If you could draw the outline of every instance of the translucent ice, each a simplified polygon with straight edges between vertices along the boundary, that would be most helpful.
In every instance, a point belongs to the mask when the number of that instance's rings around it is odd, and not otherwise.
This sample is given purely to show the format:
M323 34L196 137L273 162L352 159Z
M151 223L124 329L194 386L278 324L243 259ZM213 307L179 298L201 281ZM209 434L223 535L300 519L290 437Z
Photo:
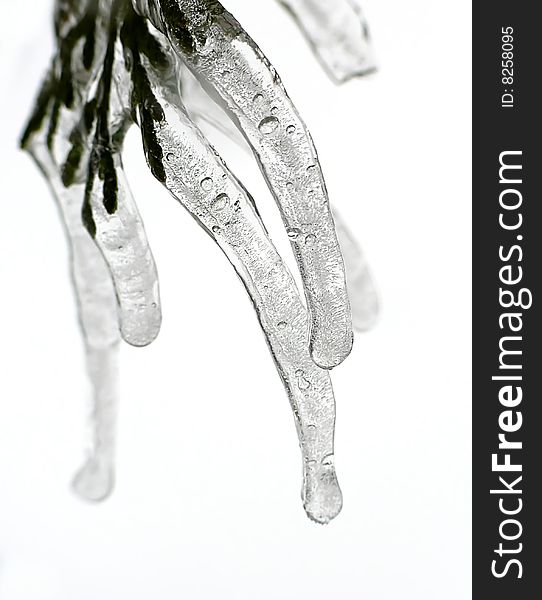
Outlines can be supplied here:
M73 480L77 493L90 500L101 500L111 492L114 479L115 426L117 410L117 357L121 337L132 345L145 346L158 335L161 319L157 272L143 226L124 174L121 155L125 133L134 122L140 127L147 162L154 176L188 210L223 251L242 280L250 296L293 409L302 454L304 506L310 518L325 524L341 510L342 499L334 468L335 401L328 370L346 358L352 345L352 324L343 261L320 165L310 135L271 65L233 17L215 0L57 0L55 10L56 53L23 136L22 145L34 158L52 188L63 218L72 252L72 269L86 349L88 372L93 388L92 429L88 459ZM294 280L272 243L257 212L253 199L210 145L184 108L180 91L180 60L226 112L250 145L280 209L301 273L309 311L304 307ZM321 2L288 3L321 58L339 79L347 71L352 75L353 31L359 24L344 2L333 2L338 17L329 21L329 32L324 32L328 7ZM353 279L355 293L370 297L371 282L354 241L346 247L359 271ZM370 301L362 310L365 320L374 307ZM349 41L345 42L339 34L343 24ZM193 105L195 96L181 92Z

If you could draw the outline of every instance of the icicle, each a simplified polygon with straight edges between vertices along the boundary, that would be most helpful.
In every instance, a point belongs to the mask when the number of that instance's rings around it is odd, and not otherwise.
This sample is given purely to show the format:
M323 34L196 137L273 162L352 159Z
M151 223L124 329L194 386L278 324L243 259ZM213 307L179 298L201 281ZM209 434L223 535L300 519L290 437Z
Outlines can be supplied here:
M101 500L111 493L114 477L114 438L118 399L117 384L117 358L120 339L118 317L120 311L122 323L135 323L136 328L150 329L142 318L132 319L123 299L131 291L130 301L141 305L141 288L126 285L123 271L110 259L108 265L84 223L82 215L85 211L85 171L91 151L91 135L96 120L97 100L91 94L96 91L95 83L102 73L108 38L95 24L94 2L88 2L74 21L73 16L57 10L56 29L60 48L38 97L36 105L20 143L32 156L44 174L59 206L71 247L73 280L78 302L80 322L84 335L88 375L91 383L93 400L90 451L87 461L74 480L76 492L90 500ZM147 343L156 335L156 316L159 312L156 275L135 205L121 202L119 213L128 227L119 226L100 236L100 241L107 238L118 248L121 243L131 249L132 255L125 253L122 261L126 266L138 258L136 248L147 262L141 270L146 272L154 303L150 337L132 336L135 341ZM118 287L113 288L112 272ZM124 333L133 330L128 326L123 328ZM117 311L117 296L122 304ZM125 273L133 278L127 267Z
M375 70L375 66L368 25L359 7L354 0L278 0L291 14L306 37L314 52L330 76L338 83L342 83L356 76L364 75Z
M133 0L137 15L128 0L72 2L57 1L55 27L58 52L23 136L22 146L32 154L51 186L63 217L72 251L73 274L85 344L88 372L93 391L92 434L88 459L74 479L75 491L91 501L101 500L111 492L114 479L115 428L118 400L117 383L120 334L134 346L150 343L159 331L161 317L156 269L140 217L128 187L121 160L123 136L135 117L140 125L147 161L154 176L182 203L222 249L241 278L253 302L294 413L303 460L303 502L309 518L327 524L341 510L342 498L334 467L335 402L328 370L346 358L352 345L352 324L342 258L322 174L312 140L273 68L237 22L216 0ZM192 122L179 99L176 55L182 58L198 79L228 113L251 146L279 206L300 269L309 311L304 308L293 278L269 238L250 196ZM358 248L346 230L347 249L357 270L353 278L355 293L369 299L372 285ZM301 25L317 40L327 9L323 3L307 2L315 11L316 27L300 16ZM336 44L338 20L329 22L330 34L317 49L323 60ZM367 302L360 318L367 325L376 302ZM149 30L145 16L168 38Z
M45 145L35 139L28 149L46 176L59 206L70 243L72 264L72 276L78 304L80 322L84 337L87 368L93 402L88 458L74 480L74 489L83 498L93 501L102 500L111 493L114 480L114 460L116 415L118 402L117 379L117 363L120 338L118 324L116 296L109 270L100 252L84 227L81 219L84 191L83 184L76 185L67 190L62 183L60 177Z
M250 144L279 207L287 230L291 232L303 232L302 236L290 236L303 281L311 320L310 347L313 360L323 368L333 368L342 362L350 352L352 344L352 325L343 262L329 206L326 188L312 139L274 70L259 49L234 18L215 0L195 0L188 2L147 0L136 4L168 38L182 59L203 84L225 107ZM303 242L310 235L310 245Z
M335 416L335 402L328 373L313 362L308 349L308 319L293 278L272 244L256 211L252 199L205 139L180 105L180 98L173 95L143 60L141 64L147 75L153 99L145 106L139 106L139 118L150 167L154 174L197 220L222 249L243 281L252 300L291 402L297 424L304 465L303 496L306 513L316 521L324 523L334 518L341 508L342 500L333 465L333 440Z
M115 81L113 89L108 88L102 78L102 88L98 90L99 99L95 108L94 139L87 182L87 223L112 273L118 299L121 334L125 341L135 346L143 346L152 342L159 333L161 322L161 313L157 269L146 236L143 224L126 179L121 160L122 142L126 131L132 123L125 115L129 112L131 87L130 78L125 66L121 45L117 39L107 51L111 54L109 66L106 59L105 64L111 71L105 74L109 79L109 85Z

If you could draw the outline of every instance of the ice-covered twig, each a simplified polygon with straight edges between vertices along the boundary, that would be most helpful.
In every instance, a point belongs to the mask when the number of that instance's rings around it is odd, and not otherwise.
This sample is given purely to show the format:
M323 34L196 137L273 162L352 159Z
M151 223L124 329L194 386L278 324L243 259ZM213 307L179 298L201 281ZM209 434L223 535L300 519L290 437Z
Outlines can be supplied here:
M310 318L310 350L314 361L323 368L334 368L347 357L352 347L352 324L342 256L336 235L324 180L314 145L306 127L285 90L276 71L236 20L215 0L134 0L139 12L145 16L167 37L175 51L218 102L222 104L251 146L282 215L302 277ZM303 243L308 237L310 245Z
M110 99L107 90L97 90L96 83L107 67L110 10L98 12L99 4L93 0L71 7L61 0L57 4L55 27L59 48L49 73L44 82L21 142L22 147L30 153L44 174L57 201L71 246L73 279L78 299L79 314L85 341L88 374L92 385L93 402L90 452L87 462L75 479L75 489L87 499L96 500L106 497L111 491L113 480L114 431L118 399L117 384L117 357L119 342L119 317L123 334L128 341L142 345L151 341L156 335L160 320L157 275L137 209L127 193L123 194L123 179L119 177L121 194L119 199L118 184L112 185L107 161L99 164L98 177L103 191L108 186L109 198L114 197L107 216L90 226L82 217L88 206L87 168L93 148L92 137L99 112L103 115L108 112ZM105 152L107 145L101 142L100 151ZM142 304L151 310L141 311ZM116 174L121 168L117 162Z
M155 176L192 215L223 250L242 280L253 302L273 356L291 402L298 431L304 466L303 497L306 512L313 520L324 523L336 516L342 505L341 493L335 476L333 441L335 417L335 402L328 373L313 362L308 349L308 319L293 278L269 238L254 206L253 200L189 118L178 97L161 79L145 57L134 58L134 69L142 69L150 86L151 101L146 106L138 105L139 117L149 165ZM311 249L312 241L308 233L301 242ZM153 150L159 148L164 159L158 162Z
M93 430L89 458L74 480L75 491L89 500L100 500L111 492L114 476L115 425L117 408L117 357L120 337L139 347L154 340L161 322L157 274L141 220L122 169L122 147L126 131L135 121L141 129L146 158L153 175L183 204L226 254L249 293L292 406L303 458L303 502L309 517L324 524L337 515L343 502L334 467L335 402L328 370L346 358L352 343L351 317L343 262L323 177L312 140L272 66L232 16L215 0L56 0L55 29L58 50L24 134L21 145L30 152L45 175L58 202L72 248L73 275L86 347L88 371L93 389ZM309 311L305 309L293 279L271 241L248 192L226 166L186 112L179 94L179 58L185 63L242 132L253 151L281 211L301 273ZM359 290L370 288L370 280L362 276ZM350 243L353 257L358 249Z

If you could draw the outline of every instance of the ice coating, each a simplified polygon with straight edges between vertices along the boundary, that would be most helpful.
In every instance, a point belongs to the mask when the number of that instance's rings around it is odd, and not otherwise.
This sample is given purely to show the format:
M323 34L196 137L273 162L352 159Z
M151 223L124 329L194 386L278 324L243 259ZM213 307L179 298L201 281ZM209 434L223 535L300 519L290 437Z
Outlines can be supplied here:
M330 76L338 83L342 83L356 76L364 75L375 70L376 65L374 60L369 29L361 10L354 0L278 0L294 18L306 37L314 52Z
M99 168L90 168L87 181L86 198L91 214L91 224L96 242L106 259L114 279L119 305L120 327L123 339L134 346L144 346L152 342L158 334L161 326L161 314L157 271L138 210L130 191L122 165L121 152L121 141L111 142L116 137L121 139L130 124L126 115L130 102L130 80L125 68L123 52L120 43L117 39L109 50L116 59L111 63L111 79L114 83L111 90L98 90L98 94L109 99L105 110L97 113L90 161L100 160L99 152L103 152L104 143L111 145L110 167L115 179L115 205L113 211L104 198L104 178L100 177Z
M79 317L84 339L88 378L91 384L92 404L92 413L88 455L85 463L74 479L74 489L83 498L93 501L104 499L111 493L113 484L116 416L118 401L117 378L117 364L120 340L115 292L110 273L102 255L84 227L81 218L81 212L84 195L84 185L80 184L69 189L65 188L45 144L35 140L29 151L46 175L60 210L70 244L72 278L77 298Z
M333 463L333 445L335 414L335 402L328 372L318 367L311 358L308 347L308 319L293 278L270 240L254 207L253 200L190 119L181 104L180 97L167 87L143 59L142 64L147 74L154 96L153 120L142 114L139 119L147 151L157 143L166 159L158 173L151 157L149 165L157 177L213 238L229 259L245 286L253 302L272 354L287 391L295 417L303 459L303 502L308 516L317 522L326 523L337 515L342 505L342 498Z
M138 12L150 18L151 22L168 38L173 48L214 98L224 106L251 146L278 205L290 238L302 278L310 316L310 348L313 359L319 366L329 369L341 363L351 351L353 337L350 306L347 292L343 260L336 234L325 184L314 145L306 127L286 92L276 72L253 41L234 18L216 0L133 0ZM304 243L309 237L311 244Z
M126 340L141 345L148 343L156 336L160 321L157 275L137 209L129 197L120 199L116 207L116 216L95 220L94 241L82 219L88 194L84 168L88 164L92 145L92 133L95 128L97 103L95 80L102 73L107 46L107 27L91 29L92 35L80 25L86 19L95 22L106 21L108 11L98 12L98 4L92 0L87 3L77 3L77 13L66 13L67 1L59 0L56 6L55 28L60 47L42 87L21 142L22 147L30 153L48 181L61 213L71 250L73 280L78 302L79 317L84 336L88 377L91 381L93 402L89 454L85 464L74 479L75 491L88 500L101 500L111 493L114 477L115 422L118 402L117 381L117 358L120 340L119 319ZM145 314L137 308L150 297L153 310ZM85 58L85 49L92 38L93 60ZM118 249L122 245L129 252L110 252L108 248ZM80 70L75 73L68 73L74 65ZM71 80L76 74L78 86Z
M348 293L351 305L353 326L356 331L363 332L372 328L378 319L379 311L379 303L377 290L367 260L359 243L338 211L336 205L332 205L332 209L337 235L342 252L345 266ZM249 150L247 143L238 130L229 122L224 120L224 113L220 107L212 101L192 74L184 65L180 65L181 88L183 101L192 120L199 124L207 123L236 142L241 148Z
M72 253L72 269L86 349L87 368L93 391L90 450L86 461L74 479L74 489L84 498L98 502L111 492L114 479L115 426L118 403L118 353L121 336L132 345L144 346L157 336L161 320L156 267L122 167L122 146L126 131L135 121L141 129L146 158L153 175L187 208L228 257L249 293L292 406L302 454L303 474L302 498L308 517L325 524L339 513L343 502L334 467L335 402L328 370L346 357L352 342L350 312L342 260L320 167L310 136L271 65L231 15L216 0L134 0L135 13L129 0L56 0L55 31L58 50L20 143L34 158L53 190L65 225ZM302 274L309 312L305 309L293 279L271 241L248 192L226 166L185 111L179 92L179 56L247 138L278 203ZM348 247L359 267L359 248L352 243ZM358 291L372 283L362 275Z

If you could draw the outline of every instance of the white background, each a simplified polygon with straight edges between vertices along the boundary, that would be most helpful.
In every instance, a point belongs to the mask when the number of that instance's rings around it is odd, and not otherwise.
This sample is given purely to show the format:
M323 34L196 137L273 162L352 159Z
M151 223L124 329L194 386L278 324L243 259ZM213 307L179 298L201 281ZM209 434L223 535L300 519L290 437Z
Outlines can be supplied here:
M373 76L335 88L322 72L289 17L271 0L225 0L274 64L314 136L332 198L362 242L378 282L384 310L376 330L357 337L352 356L332 374L337 400L336 463L345 501L341 515L327 527L307 520L300 503L301 463L291 411L245 291L226 260L213 243L152 178L145 165L136 130L130 132L125 163L159 267L164 314L163 330L156 343L146 349L123 348L117 489L108 503L91 507L77 499L68 488L72 474L82 461L89 393L68 270L67 247L54 203L37 169L15 146L51 51L51 2L1 0L0 313L0 599L5 600L328 600L462 600L470 597L470 2L366 0L364 8L371 25L381 71ZM227 159L255 197L277 245L290 260L290 251L273 203L254 164L230 144Z

